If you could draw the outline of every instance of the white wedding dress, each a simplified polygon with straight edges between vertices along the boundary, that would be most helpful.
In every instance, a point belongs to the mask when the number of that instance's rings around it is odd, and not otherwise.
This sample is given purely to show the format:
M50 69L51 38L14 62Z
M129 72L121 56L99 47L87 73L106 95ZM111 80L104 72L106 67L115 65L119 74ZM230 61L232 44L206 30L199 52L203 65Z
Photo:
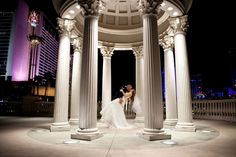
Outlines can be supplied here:
M105 106L100 113L101 113L102 117L106 123L112 127L120 129L127 129L132 128L132 125L129 124L126 119L124 112L124 100L121 104L119 101L120 101L120 98L116 98L118 99L115 99L109 103L105 105Z
M121 129L129 129L134 128L136 127L132 125L127 122L124 112L125 98L123 96L122 100L122 103L120 103L120 98L117 98L115 99L109 103L105 105L105 106L100 113L101 113L102 117L107 124L111 127ZM133 106L132 108L134 112L139 113L141 112L140 102L137 98L136 101L134 98Z

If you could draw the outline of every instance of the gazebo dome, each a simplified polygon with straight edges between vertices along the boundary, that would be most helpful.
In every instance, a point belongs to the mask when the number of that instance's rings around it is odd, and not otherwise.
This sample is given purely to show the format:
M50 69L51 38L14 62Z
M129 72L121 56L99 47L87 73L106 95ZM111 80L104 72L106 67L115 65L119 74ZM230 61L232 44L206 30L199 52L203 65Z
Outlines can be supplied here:
M142 23L142 17L138 9L138 0L103 0L105 7L103 11L99 17L98 26L99 24L99 34L98 38L100 46L103 45L109 45L113 46L117 49L124 48L130 48L136 46L142 45L143 36ZM164 0L158 12L158 34L161 34L166 31L169 27L169 23L168 18L171 17L180 16L184 14L189 10L189 6L192 4L192 0ZM75 0L53 0L54 7L58 13L60 17L70 19L76 20L76 28L74 32L76 36L77 35L83 36L83 18L82 9Z

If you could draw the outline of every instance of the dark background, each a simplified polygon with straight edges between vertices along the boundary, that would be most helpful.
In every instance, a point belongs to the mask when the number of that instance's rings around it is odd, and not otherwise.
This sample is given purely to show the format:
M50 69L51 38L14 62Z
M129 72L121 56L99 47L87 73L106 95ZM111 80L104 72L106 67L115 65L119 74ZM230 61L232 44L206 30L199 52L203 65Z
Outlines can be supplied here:
M236 44L235 39L236 33L235 29L236 27L234 9L235 11L235 6L232 1L228 0L221 2L210 0L194 0L191 8L189 12L189 28L187 34L187 38L190 69L191 74L202 74L204 88L210 88L218 90L223 88L226 86L232 86L232 72L235 72L236 68L235 62L236 58Z
M232 0L219 1L211 0L193 0L192 6L188 14L189 18L189 26L187 34L187 44L189 61L189 65L191 76L198 74L202 75L203 86L204 88L221 89L227 86L232 86L232 72L235 72L236 67L235 63L236 57L236 42L235 38L236 34L235 7ZM135 61L132 52L115 52L112 58L112 87L113 91L120 87L122 85L127 83L135 84L135 67L134 65ZM30 4L32 8L44 11L52 21L56 24L56 18L58 16L53 7L51 0L26 0L26 2ZM5 1L0 1L0 9L5 10L14 6L16 0L11 0ZM99 53L99 73L101 73L102 63L102 58ZM162 66L163 64L163 56L162 58Z

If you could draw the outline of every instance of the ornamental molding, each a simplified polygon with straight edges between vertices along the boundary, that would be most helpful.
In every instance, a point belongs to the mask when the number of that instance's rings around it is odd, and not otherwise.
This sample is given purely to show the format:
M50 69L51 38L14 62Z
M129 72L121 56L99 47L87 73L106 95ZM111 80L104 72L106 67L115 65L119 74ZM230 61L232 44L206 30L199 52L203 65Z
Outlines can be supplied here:
M78 4L83 8L83 12L84 16L99 16L99 14L101 14L105 7L105 2L104 4L103 0L77 0Z
M77 38L73 38L71 42L73 46L74 52L78 52L82 53L82 38L80 37L75 37Z
M164 1L162 0L138 0L138 7L139 11L143 14L157 14L158 12L158 11L160 4Z
M71 36L70 35L71 31L74 29L75 25L75 20L66 19L58 18L57 17L58 30L61 35Z
M132 48L133 52L133 54L134 54L136 58L140 58L143 57L143 46L137 46L139 47L134 47Z
M101 53L103 56L103 57L107 58L111 58L112 54L113 56L114 47L104 46L102 46L101 49Z
M166 51L170 49L173 49L174 44L174 40L173 36L171 36L168 34L167 33L164 37L159 40L161 46L163 47L164 51Z
M187 31L188 26L189 28L188 20L188 16L186 15L178 17L172 18L174 17L169 18L169 22L170 26L173 30L174 34L182 33L186 33Z

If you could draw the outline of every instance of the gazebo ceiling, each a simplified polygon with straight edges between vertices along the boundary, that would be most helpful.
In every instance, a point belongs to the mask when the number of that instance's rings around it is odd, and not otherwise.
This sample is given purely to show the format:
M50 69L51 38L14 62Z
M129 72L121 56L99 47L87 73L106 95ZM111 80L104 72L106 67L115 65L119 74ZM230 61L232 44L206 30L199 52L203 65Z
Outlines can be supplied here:
M99 17L99 41L100 45L111 45L117 48L130 48L130 47L142 45L142 17L139 12L137 0L103 0L105 7L102 13ZM54 7L62 18L72 19L76 19L76 28L73 34L83 36L82 31L83 33L83 18L82 9L75 0L53 0ZM169 26L168 18L178 16L185 14L185 7L190 5L184 4L188 1L174 0L164 0L162 4L158 13L158 19L157 24L158 22L159 29L158 33L160 34L164 32ZM189 0L189 4L191 4L192 0Z

